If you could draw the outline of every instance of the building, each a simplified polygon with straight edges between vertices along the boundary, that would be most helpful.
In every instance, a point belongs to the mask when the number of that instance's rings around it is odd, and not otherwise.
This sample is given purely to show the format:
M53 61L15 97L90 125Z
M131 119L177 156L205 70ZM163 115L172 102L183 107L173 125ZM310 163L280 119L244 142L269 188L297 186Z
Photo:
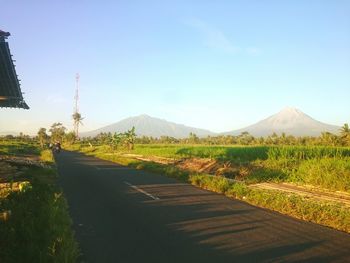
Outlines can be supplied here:
M6 41L7 37L11 35L9 34L11 33L0 30L0 107L8 107L17 108L30 109L24 100L20 87L20 84L16 73L15 66L13 62L8 43Z

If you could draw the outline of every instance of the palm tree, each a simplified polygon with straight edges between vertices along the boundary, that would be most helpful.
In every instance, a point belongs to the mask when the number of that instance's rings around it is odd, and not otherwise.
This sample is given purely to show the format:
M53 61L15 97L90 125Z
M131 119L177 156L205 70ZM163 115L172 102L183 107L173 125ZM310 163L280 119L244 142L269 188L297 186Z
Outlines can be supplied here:
M75 112L72 116L72 117L74 121L74 126L76 138L78 138L79 134L79 126L80 124L83 125L82 120L85 118L82 118L81 114L79 112Z

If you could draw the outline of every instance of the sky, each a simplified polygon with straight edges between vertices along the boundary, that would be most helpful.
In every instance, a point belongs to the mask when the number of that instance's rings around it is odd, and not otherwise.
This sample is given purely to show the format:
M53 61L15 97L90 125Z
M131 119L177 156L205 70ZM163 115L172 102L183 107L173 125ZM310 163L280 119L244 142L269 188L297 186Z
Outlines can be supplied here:
M6 0L1 2L0 29L12 33L8 40L26 102L31 110L15 109L0 109L0 134L20 131L31 135L36 134L40 127L49 128L53 122L62 122L70 131L72 124L76 73L80 74L79 109L84 119L81 131L93 130L131 116L144 114L174 122L218 132L229 131L245 127L278 112L287 106L296 107L317 120L339 126L350 121L350 1L342 0L315 1L292 0L288 1L228 0L209 1L204 0L142 1L131 0L119 1L98 1L76 0L44 1Z

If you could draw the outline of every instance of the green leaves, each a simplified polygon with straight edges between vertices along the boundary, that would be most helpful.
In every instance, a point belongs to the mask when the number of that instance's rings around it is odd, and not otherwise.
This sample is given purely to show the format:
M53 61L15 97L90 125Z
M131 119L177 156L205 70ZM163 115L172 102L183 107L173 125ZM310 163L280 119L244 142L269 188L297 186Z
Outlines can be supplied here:
M113 135L109 133L105 135L101 136L103 139L108 141L108 146L109 144L113 151L119 149L117 148L121 145L125 145L128 150L133 150L134 148L135 140L136 138L135 127L131 127L133 128L124 133L118 133L116 131Z

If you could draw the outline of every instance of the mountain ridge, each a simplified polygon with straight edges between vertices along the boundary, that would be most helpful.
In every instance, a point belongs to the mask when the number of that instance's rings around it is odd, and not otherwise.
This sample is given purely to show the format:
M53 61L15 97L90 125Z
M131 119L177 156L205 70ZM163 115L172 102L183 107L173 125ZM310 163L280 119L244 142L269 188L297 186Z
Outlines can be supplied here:
M150 136L154 137L167 136L178 138L186 138L191 132L195 134L200 137L205 137L209 135L216 135L216 133L204 129L196 128L168 121L163 119L152 117L146 114L141 114L141 115L130 117L122 120L118 122L101 128L90 132L85 132L81 134L82 137L95 136L102 132L124 132L130 129L134 126L138 136Z
M204 129L197 128L171 122L164 119L157 118L144 114L127 118L120 121L93 131L81 133L81 137L95 136L102 132L124 132L135 126L137 136L150 136L154 137L167 136L178 138L184 138L189 136L190 132L194 133L199 137L226 135L238 135L245 131L256 137L265 137L274 133L280 134L284 133L288 135L299 136L318 136L323 132L339 133L339 126L327 124L314 119L297 108L287 107L277 113L244 128L221 133L217 133Z

